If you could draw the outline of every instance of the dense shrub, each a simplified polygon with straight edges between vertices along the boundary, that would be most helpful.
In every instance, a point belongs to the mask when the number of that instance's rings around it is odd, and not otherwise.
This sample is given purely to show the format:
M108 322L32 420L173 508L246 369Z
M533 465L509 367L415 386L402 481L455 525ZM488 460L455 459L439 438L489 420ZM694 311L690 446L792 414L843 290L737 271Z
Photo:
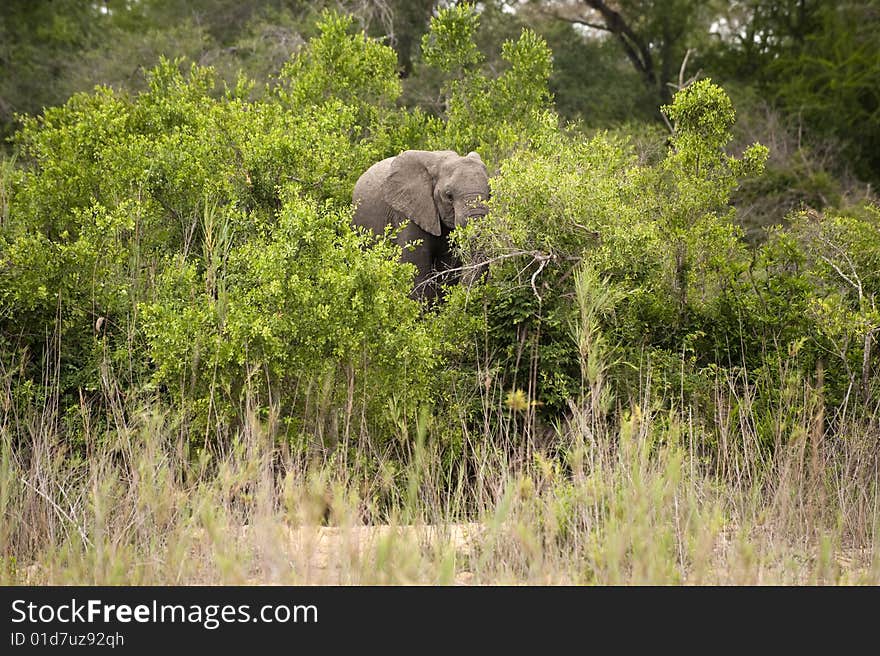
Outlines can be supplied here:
M464 435L534 437L539 424L549 430L578 406L588 406L594 419L633 399L664 408L712 403L724 379L768 418L763 445L780 441L774 414L792 379L812 380L827 402L868 404L877 394L878 209L869 205L857 211L795 214L757 247L746 242L730 197L743 179L759 180L768 151L759 144L729 155L734 110L724 90L704 79L679 91L664 111L674 130L657 157L642 157L623 132L587 135L561 126L548 89L552 55L543 40L528 29L502 46L503 69L489 72L473 39L479 17L469 4L438 11L423 42L423 62L437 74L444 102L436 116L402 106L393 50L352 30L352 20L328 12L321 17L315 34L284 67L276 87L255 97L243 76L233 89L217 82L212 69L166 60L149 73L147 90L132 96L101 87L26 120L16 137L17 161L0 169L0 349L11 386L27 397L54 398L63 409L118 410L117 399L150 393L191 421L193 443L223 443L252 416L280 428L273 434L305 451L337 445L407 454L407 443L431 422L453 459L465 445ZM350 227L350 193L357 176L373 162L405 148L479 150L492 171L491 214L453 233L467 267L479 260L489 268L483 284L453 288L440 307L422 307L408 298L411 271L388 243L374 245Z
M414 302L408 298L411 271L395 262L395 254L389 246L366 249L367 239L350 229L350 211L320 205L292 190L285 196L275 227L236 247L231 242L235 218L210 209L204 217L205 251L203 268L177 255L157 280L157 300L141 307L143 327L156 368L155 379L167 385L179 406L222 419L221 425L250 412L272 407L288 421L296 437L324 434L325 426L315 426L314 421L329 422L334 442L346 424L345 432L394 434L384 419L387 396L410 410L430 393L427 382L434 365L436 348ZM323 404L333 409L311 415L308 403ZM347 408L348 415L341 422L335 408ZM354 403L364 411L352 417Z
M235 404L234 392L247 380L246 364L258 367L269 359L282 379L285 365L314 375L324 356L353 362L352 347L341 335L327 338L333 345L297 352L293 323L266 340L290 339L257 347L241 326L261 331L269 316L251 321L235 311L278 313L266 305L273 296L292 317L321 322L331 315L348 324L346 330L375 339L376 358L386 357L393 339L370 322L383 321L361 306L359 319L347 313L352 302L376 309L392 302L402 332L406 324L404 271L386 249L361 257L360 243L348 227L346 211L323 206L326 200L347 203L358 172L399 146L414 124L407 112L392 107L398 90L391 49L348 32L350 21L328 13L319 25L320 35L291 60L275 93L259 101L248 100L249 83L242 78L237 88L216 88L212 70L165 60L149 74L149 89L132 97L104 88L72 97L63 107L47 109L43 116L26 119L17 137L20 167L3 171L9 198L9 220L2 225L3 264L0 285L3 350L18 354L25 379L57 387L65 403L79 403L82 393L98 392L109 366L124 387L160 384L176 390L178 400L207 398L199 382L180 389L171 379L172 358L176 373L196 361L242 365L235 373L224 372L225 404ZM282 252L285 239L294 247L314 243L310 256L297 265L313 267L312 278L301 268L302 285L316 284L305 300L289 289L257 291L257 276L289 272L296 251ZM239 335L210 358L203 359L205 346L234 324ZM232 315L216 312L225 300L232 300ZM298 339L314 338L318 323ZM255 348L253 363L240 349ZM394 383L412 380L394 374Z
M205 427L224 434L250 411L284 416L292 437L307 439L307 433L334 441L341 435L398 434L399 420L445 396L427 384L456 340L455 331L443 335L408 297L410 269L398 263L391 247L372 248L350 228L348 203L355 178L373 162L405 148L440 144L447 123L395 105L400 92L392 49L353 31L351 18L325 12L318 23L318 34L287 63L274 90L255 99L244 77L233 89L217 83L212 69L165 59L150 73L146 90L131 96L102 86L25 121L16 138L19 166L3 167L3 186L9 220L3 221L0 332L5 363L17 371L16 384L36 384L57 395L63 407L111 403L120 391L156 390ZM512 55L511 75L523 76L524 58ZM504 82L494 92L512 94ZM484 115L487 124L504 118ZM440 27L454 11L439 16Z

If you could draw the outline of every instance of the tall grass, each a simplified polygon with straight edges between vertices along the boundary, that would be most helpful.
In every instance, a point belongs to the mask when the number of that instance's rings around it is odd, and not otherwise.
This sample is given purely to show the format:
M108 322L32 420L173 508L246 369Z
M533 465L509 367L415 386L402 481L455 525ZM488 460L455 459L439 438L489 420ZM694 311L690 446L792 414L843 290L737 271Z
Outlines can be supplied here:
M635 406L619 415L616 430L585 432L586 412L577 408L559 433L559 454L533 450L531 460L515 464L488 440L468 450L476 477L449 481L451 474L428 434L414 452L406 491L382 517L376 514L370 488L354 469L290 457L281 462L266 424L252 417L226 452L185 459L177 443L183 431L172 415L153 404L128 410L129 424L86 435L85 456L73 453L54 420L33 407L27 416L4 416L0 462L0 546L2 583L166 584L272 582L295 583L801 583L880 583L876 436L855 425L837 427L814 461L807 425L799 427L804 436L777 451L754 478L744 475L756 466L733 457L723 478L688 446L705 439L713 427ZM29 448L15 448L25 438Z
M302 451L285 445L275 415L251 411L224 446L190 453L189 421L150 395L122 397L108 374L101 397L102 418L95 422L95 407L83 399L78 417L62 416L54 399L28 397L16 392L14 363L4 362L0 429L0 584L290 584L455 583L478 584L796 584L880 583L880 489L878 485L880 430L876 419L825 407L820 385L804 381L779 396L778 406L757 405L753 388L730 376L718 379L710 416L695 406L669 410L671 404L650 398L648 381L636 399L614 399L606 381L614 349L602 340L599 318L611 302L602 283L584 273L575 281L581 321L570 331L582 357L582 391L548 438L525 409L506 408L502 390L487 390L483 400L486 431L469 432L463 421L463 455L450 464L428 409L400 429L406 462L370 449L368 466L339 449ZM777 439L770 449L760 442L768 426Z

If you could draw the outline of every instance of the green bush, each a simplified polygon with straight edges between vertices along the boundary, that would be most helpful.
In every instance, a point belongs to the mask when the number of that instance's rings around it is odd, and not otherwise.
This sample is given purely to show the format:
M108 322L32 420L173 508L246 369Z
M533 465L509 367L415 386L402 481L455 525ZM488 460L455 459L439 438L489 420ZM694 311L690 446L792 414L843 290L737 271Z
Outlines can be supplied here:
M581 365L569 329L577 312L573 273L586 264L620 294L604 326L613 342L620 344L630 365L642 348L678 353L686 346L700 353L699 366L717 361L728 324L726 301L748 264L748 256L734 221L729 196L739 178L760 171L767 150L755 145L739 159L723 154L734 115L728 99L718 87L705 80L679 93L667 111L676 127L667 156L655 165L639 163L630 144L605 134L586 139L558 134L550 141L507 158L492 185L492 218L458 233L457 241L481 251L493 262L492 285L499 287L498 301L489 307L490 333L498 342L511 378L522 382L524 362L536 372L531 383L536 400L548 410L559 412L579 388Z
M244 76L233 89L219 82L212 69L165 59L149 73L146 90L131 96L102 87L27 119L16 136L17 159L0 167L0 351L17 399L55 399L68 416L117 412L121 397L156 396L195 425L191 444L224 442L253 416L282 428L274 432L304 450L344 445L404 454L429 423L450 460L462 452L469 434L523 438L550 434L576 406L598 421L617 402L649 398L663 408L712 404L722 379L744 398L757 398L759 438L766 447L782 440L777 417L798 377L813 381L826 402L867 404L877 390L878 208L794 215L756 247L746 242L730 198L742 180L760 180L768 150L755 144L736 157L727 153L735 116L729 97L708 79L680 90L664 111L674 128L664 152L645 159L625 130L589 135L560 127L548 88L552 59L545 42L529 29L503 43L501 71L489 71L474 41L479 16L469 4L438 11L423 42L423 62L437 74L444 106L436 117L402 106L394 50L352 30L352 19L324 12L311 39L287 62L275 87L255 96ZM480 151L491 170L491 214L452 233L467 265L482 262L489 272L483 284L456 286L438 308L421 307L408 297L412 268L400 264L390 242L373 243L350 227L350 193L356 179L370 164L408 147Z
M5 359L17 369L16 385L41 385L72 411L91 401L110 410L119 394L159 393L206 431L192 436L195 443L233 431L248 413L284 418L291 439L329 444L341 437L375 435L377 443L406 433L406 418L451 398L431 378L472 327L470 320L435 321L407 297L411 268L400 265L390 245L371 247L349 227L348 203L356 176L375 161L409 147L428 147L465 128L465 116L448 123L396 105L400 92L394 50L352 30L352 19L325 12L317 23L317 34L287 62L274 89L254 99L251 82L242 77L233 89L218 81L213 69L165 59L148 74L147 89L131 96L102 86L25 121L16 138L19 166L4 166L2 183L9 213L1 227L0 332ZM505 124L521 110L547 111L545 81L538 80L535 95L515 106L513 86L538 71L546 79L550 54L532 34L509 46L511 69L496 81L482 75L479 82L510 101L499 113L481 119L497 129L472 145L499 152L522 126Z
M250 83L242 78L237 88L217 88L212 69L165 60L149 74L148 90L131 97L105 88L72 97L64 106L47 109L42 117L26 118L16 138L19 167L4 168L4 188L8 188L8 219L0 229L3 265L0 280L2 347L22 359L24 378L56 387L65 404L79 404L82 392L98 392L102 386L102 366L121 378L120 385L135 387L165 379L169 345L185 333L161 334L162 325L172 331L175 321L144 324L140 311L177 290L180 303L191 299L192 284L214 296L229 263L239 262L248 248L278 240L291 231L280 190L297 184L305 202L348 202L356 175L417 131L420 119L392 106L399 89L392 50L360 35L348 35L350 21L327 13L319 24L320 35L292 58L275 92L258 101L249 100ZM184 348L198 350L213 337L205 309L197 304L179 308L192 322ZM342 300L326 285L319 289L330 296L313 302L333 309ZM320 212L298 213L323 225ZM391 273L374 283L391 286ZM312 357L328 355L319 348ZM394 287L375 292L381 297ZM234 288L233 299L245 292Z
M483 57L473 41L479 22L479 16L472 5L456 5L439 11L431 20L431 30L421 39L425 63L442 74L441 93L444 99L443 128L433 132L427 147L438 149L452 148L462 154L473 150L478 152L491 168L497 167L502 160L516 151L551 138L557 129L558 119L553 109L548 85L551 69L551 54L544 40L531 30L523 29L518 40L506 40L502 45L502 59L506 67L499 75L480 69Z
M276 225L264 236L255 236L239 246L229 244L230 229L234 219L215 209L204 216L206 246L203 269L177 256L158 278L156 301L141 306L143 327L156 368L155 381L166 386L180 406L220 418L223 425L252 411L274 407L291 425L293 438L325 431L313 421L332 421L328 416L312 417L308 405L319 403L345 409L347 400L366 424L357 426L357 433L393 434L384 420L389 396L405 407L412 408L429 395L428 382L436 360L436 347L419 315L418 304L408 298L412 267L397 264L391 245L366 248L369 239L354 232L350 226L350 210L333 209L291 190L285 196Z

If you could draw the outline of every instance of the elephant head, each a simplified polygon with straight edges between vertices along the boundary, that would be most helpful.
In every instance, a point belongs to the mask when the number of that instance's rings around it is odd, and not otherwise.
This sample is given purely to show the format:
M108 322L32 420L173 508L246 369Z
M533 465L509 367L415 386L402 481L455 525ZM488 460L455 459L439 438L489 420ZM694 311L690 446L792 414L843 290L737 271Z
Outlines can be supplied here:
M466 224L469 219L485 215L488 211L485 203L489 198L488 174L486 167L476 151L462 157L453 151L428 151L408 150L392 159L387 176L382 184L382 192L388 205L417 224L420 228L434 236L446 235L454 228Z

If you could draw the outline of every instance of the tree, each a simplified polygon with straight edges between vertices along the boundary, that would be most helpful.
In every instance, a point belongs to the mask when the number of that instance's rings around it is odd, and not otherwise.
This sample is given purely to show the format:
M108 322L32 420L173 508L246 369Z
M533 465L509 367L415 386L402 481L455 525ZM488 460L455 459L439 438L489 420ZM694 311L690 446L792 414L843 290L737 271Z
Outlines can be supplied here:
M880 14L876 2L855 1L831 3L820 0L785 0L771 3L750 0L720 4L715 30L718 41L703 60L704 64L719 72L723 78L748 85L786 114L798 132L798 144L830 146L846 155L838 165L855 171L860 178L875 181L880 179L880 63Z
M42 107L61 103L70 92L61 82L69 67L72 54L94 43L102 18L94 4L77 0L60 0L51 3L28 0L6 0L0 13L0 140L11 134L15 113L38 113Z
M715 3L710 0L550 0L536 3L541 11L558 19L595 31L607 33L618 42L629 62L638 73L644 85L653 93L657 106L670 102L674 88L673 81L677 79L688 49L696 44L709 29Z
M437 3L433 0L396 0L390 4L393 15L393 27L392 44L397 52L401 77L409 77L413 69L413 56L422 36L427 32L430 18Z
M842 143L858 175L863 179L880 180L880 11L869 3L852 2L829 6L805 3L813 8L803 20L807 24L794 32L788 42L778 48L779 54L767 63L764 70L764 84L780 105L790 116L798 116L815 135L829 137Z

